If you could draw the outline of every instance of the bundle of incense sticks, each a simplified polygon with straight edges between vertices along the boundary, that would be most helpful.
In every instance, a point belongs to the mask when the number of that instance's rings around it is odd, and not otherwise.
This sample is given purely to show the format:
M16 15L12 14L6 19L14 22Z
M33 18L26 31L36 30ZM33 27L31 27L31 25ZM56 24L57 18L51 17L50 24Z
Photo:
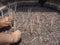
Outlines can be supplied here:
M12 6L8 3L9 8L8 6L8 12L9 18L14 20L13 24L14 32L16 29L16 11L17 3L15 1L14 5L15 9L13 12L13 9L9 6ZM9 25L12 27L12 24Z
M33 19L32 19L29 25L30 29L31 34L33 31ZM31 8L29 9L28 10L28 17L30 18L32 16L31 12ZM28 20L29 20L29 19L28 18Z

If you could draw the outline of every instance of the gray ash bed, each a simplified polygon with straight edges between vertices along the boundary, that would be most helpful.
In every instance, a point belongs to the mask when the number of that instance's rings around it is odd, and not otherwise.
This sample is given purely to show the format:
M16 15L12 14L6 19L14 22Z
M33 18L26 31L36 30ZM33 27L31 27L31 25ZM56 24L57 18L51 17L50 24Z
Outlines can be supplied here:
M14 15L15 16L15 23L17 24L15 26L16 26L16 29L19 29L21 32L24 32L22 33L21 41L17 43L14 44L11 44L11 45L60 45L60 13L56 10L47 7L42 7L37 5L34 5L34 6L33 5L30 5L30 6L23 6L23 5L18 6L16 10L16 14ZM13 28L12 28L7 32L12 31ZM14 11L13 11L14 12ZM14 13L13 13L14 14Z

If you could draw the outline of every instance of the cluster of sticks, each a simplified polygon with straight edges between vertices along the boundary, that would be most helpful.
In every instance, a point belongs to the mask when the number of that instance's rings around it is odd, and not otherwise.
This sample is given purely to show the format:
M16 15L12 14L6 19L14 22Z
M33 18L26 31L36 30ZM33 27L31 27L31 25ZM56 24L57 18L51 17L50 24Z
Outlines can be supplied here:
M11 19L14 20L13 25L15 31L16 29L16 21L15 20L16 16L15 15L16 15L16 11L17 3L15 2L12 4L8 3L8 4L9 5L0 7L1 16L0 17L3 18L5 17L3 16L7 16ZM4 15L4 11L2 10L7 9L8 9L8 15ZM12 10L11 5L14 5L14 15L13 13L13 8ZM12 28L12 24L8 24L11 26ZM7 6L8 6L8 7L7 8Z
M16 2L12 5L14 5L14 12L13 9L11 7L12 4L9 4L8 2L8 14L10 18L14 20L13 25L13 27L11 23L10 26L14 28L13 32L14 31L16 30L16 12L17 6L17 2ZM14 13L14 14L13 15L13 13Z

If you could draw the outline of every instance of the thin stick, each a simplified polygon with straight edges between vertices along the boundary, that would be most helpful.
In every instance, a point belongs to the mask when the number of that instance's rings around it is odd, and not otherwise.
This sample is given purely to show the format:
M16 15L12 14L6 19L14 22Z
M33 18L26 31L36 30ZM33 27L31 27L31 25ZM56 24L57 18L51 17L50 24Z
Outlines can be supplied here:
M14 18L14 32L16 29L16 22Z
M8 15L10 19L13 19L12 13L12 9L10 9L10 4L8 10ZM12 24L9 25L12 27Z
M15 16L17 16L14 14L14 32L16 30L16 21L15 20L16 17ZM15 12L14 12L15 13Z
M17 2L15 2L15 11L16 13L17 3Z
M8 11L8 16L12 19L13 18L12 13L12 9L9 8Z
M30 41L32 42L38 38L39 37L35 37Z
M33 30L33 18L30 23L30 26L29 26L31 30L30 30L32 34ZM29 16L32 15L31 12L31 7L30 10L28 8L28 14Z
M1 13L3 19L3 11L1 9Z
M22 25L24 25L26 21L28 21L30 19L32 15L30 14L31 10L29 11L28 9L28 14L27 12L28 18L27 17L28 20L25 20L23 23L18 25L17 29L22 27ZM29 15L30 15L30 16L29 17Z
M37 30L40 35L41 33L41 26L40 17L41 16L37 15L37 21L38 25L37 23L38 27Z
M50 27L51 31L53 31L53 26L56 18L54 17L52 17L51 20L51 29Z
M16 20L15 22L16 18L16 12L17 2L15 5L14 17L14 32L16 29Z

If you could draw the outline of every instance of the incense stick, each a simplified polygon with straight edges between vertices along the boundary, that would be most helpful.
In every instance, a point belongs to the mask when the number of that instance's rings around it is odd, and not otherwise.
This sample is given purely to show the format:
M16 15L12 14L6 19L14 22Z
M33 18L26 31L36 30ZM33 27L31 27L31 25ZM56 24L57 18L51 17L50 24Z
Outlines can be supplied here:
M13 16L12 12L12 8L11 10L10 6L9 4L8 13L9 19L13 19L13 17L12 14ZM12 24L9 25L12 27Z
M1 13L3 19L3 11L1 9Z
M14 32L16 29L16 11L17 3L16 1L15 6L14 17Z
M16 29L16 22L14 18L14 32Z
M41 31L41 26L40 17L41 16L37 15L37 22L38 28L37 29L39 30L37 30L40 35Z

